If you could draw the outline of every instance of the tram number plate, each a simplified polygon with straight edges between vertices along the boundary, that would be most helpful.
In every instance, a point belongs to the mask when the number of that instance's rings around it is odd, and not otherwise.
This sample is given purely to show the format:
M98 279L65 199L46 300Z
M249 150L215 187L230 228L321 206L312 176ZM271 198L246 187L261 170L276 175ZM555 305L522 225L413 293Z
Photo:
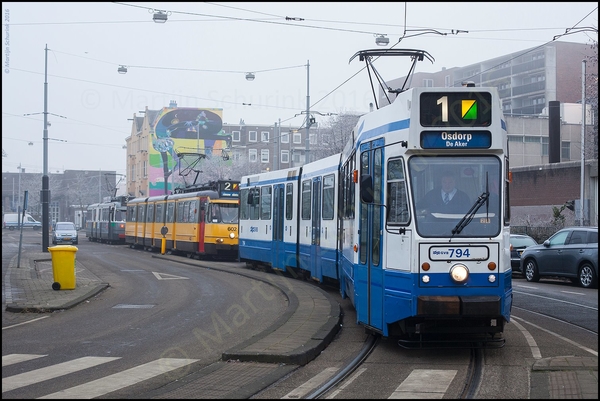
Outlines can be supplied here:
M484 260L489 258L489 249L484 246L469 246L467 247L431 247L429 251L429 256L430 260Z

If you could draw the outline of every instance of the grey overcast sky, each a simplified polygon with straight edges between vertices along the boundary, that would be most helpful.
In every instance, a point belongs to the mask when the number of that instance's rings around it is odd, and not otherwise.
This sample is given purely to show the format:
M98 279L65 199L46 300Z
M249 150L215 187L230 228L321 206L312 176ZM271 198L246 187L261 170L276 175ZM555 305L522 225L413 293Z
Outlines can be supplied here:
M129 3L103 2L81 3L54 3L3 2L2 148L2 168L4 172L18 172L18 165L32 173L43 172L43 131L45 48L47 44L48 115L48 168L51 173L77 169L126 171L125 140L131 133L133 115L145 109L161 109L174 99L179 107L222 108L224 123L238 124L242 118L246 124L269 125L281 120L283 126L301 126L306 105L308 79L311 113L366 112L372 99L371 89L363 62L348 60L358 51L375 47L376 34L388 35L389 47L427 50L435 59L435 64L425 61L418 64L416 71L435 72L443 68L460 67L542 45L569 31L556 40L588 44L597 40L597 2L434 3L430 2L343 2L208 3L201 2ZM387 58L376 64L384 79L389 80L406 75L409 64L404 58ZM165 10L169 20L161 25L152 21L152 10ZM245 72L254 72L257 78L251 82L245 79ZM116 73L120 65L127 66L127 74ZM318 122L328 118L315 113Z

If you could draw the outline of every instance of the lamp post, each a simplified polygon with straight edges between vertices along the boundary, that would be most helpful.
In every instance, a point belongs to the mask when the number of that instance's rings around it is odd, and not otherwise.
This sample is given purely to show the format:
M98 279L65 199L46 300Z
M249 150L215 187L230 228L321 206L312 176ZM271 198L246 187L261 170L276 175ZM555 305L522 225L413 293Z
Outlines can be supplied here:
M586 61L585 58L582 62L582 112L581 135L581 161L580 184L580 226L584 226L585 218L585 202L584 194L585 182L585 131L586 109L586 105L585 98L586 94L585 85Z
M20 207L21 203L21 178L22 168L20 163L18 169L19 169L18 186L18 190L17 195L18 193L17 206L17 210L20 215L21 211Z
M306 64L307 70L307 86L306 109L306 134L305 143L306 147L305 152L305 164L309 163L310 143L309 141L311 120L310 113L310 105L309 82L309 61L308 59Z
M42 200L42 252L48 252L49 240L49 188L48 165L48 87L47 76L48 62L47 58L48 52L47 44L46 43L45 52L45 69L44 92L44 112L43 147L43 165L42 188L41 196Z

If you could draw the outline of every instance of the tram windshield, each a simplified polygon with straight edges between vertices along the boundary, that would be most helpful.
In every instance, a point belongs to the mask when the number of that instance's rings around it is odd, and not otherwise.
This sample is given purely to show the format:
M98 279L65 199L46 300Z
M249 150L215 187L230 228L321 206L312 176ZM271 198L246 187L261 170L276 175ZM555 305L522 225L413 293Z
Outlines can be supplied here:
M114 221L119 222L125 222L126 220L126 210L124 210L116 209L115 212Z
M408 164L411 192L413 194L417 233L425 237L488 237L497 235L500 231L501 193L501 162L496 156L441 156L417 156L410 158Z
M209 222L217 223L234 224L238 224L238 204L225 203L215 204L217 203L212 203L207 217Z

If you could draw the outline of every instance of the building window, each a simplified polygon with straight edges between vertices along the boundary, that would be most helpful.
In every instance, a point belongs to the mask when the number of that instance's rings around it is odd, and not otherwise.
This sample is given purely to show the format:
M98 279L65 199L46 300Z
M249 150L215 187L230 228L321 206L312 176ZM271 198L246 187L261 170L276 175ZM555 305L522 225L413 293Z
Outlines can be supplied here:
M569 161L571 160L570 155L570 142L562 141L561 144L561 161Z
M310 133L309 136L309 143L312 145L316 145L317 143L317 137L316 133Z
M147 178L148 174L147 173L147 162L145 159L143 162L143 168L142 166L143 172L143 177L146 178Z
M281 163L289 163L289 152L290 151L285 150L281 151Z
M547 137L542 137L542 156L549 156L549 138Z
M296 164L300 163L301 153L299 152L293 152L292 155L292 159L294 164Z
M237 151L233 151L232 155L232 159L235 161L239 161L241 157L241 152Z
M136 181L135 166L136 165L132 164L130 169L130 173L131 181L135 182Z
M451 83L450 76L448 75L447 74L444 78L445 83L445 87L450 87Z
M289 132L287 132L282 134L281 135L281 143L289 143L289 139L290 135Z
M240 142L240 131L232 131L231 136L232 134L232 141L235 142Z
M257 131L249 131L249 142L257 142Z
M523 136L515 135L508 135L508 141L511 142L517 142L522 143L523 141Z
M249 149L248 152L249 161L254 163L257 162L257 149Z
M524 142L529 143L539 143L540 141L540 137L534 136L525 136L524 138Z
M433 87L433 80L431 79L423 79L423 87Z
M301 133L298 132L294 132L293 135L293 143L296 144L301 144Z
M262 131L261 134L261 142L269 142L269 132L267 131Z
M261 163L268 163L269 161L269 149L261 149Z

